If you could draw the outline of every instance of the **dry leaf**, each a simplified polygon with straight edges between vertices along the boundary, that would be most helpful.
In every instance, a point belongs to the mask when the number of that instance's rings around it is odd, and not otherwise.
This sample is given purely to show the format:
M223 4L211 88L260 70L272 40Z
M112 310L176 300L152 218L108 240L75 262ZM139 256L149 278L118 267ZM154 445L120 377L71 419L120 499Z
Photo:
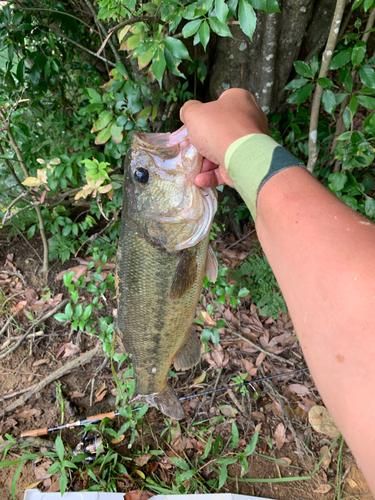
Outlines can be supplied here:
M49 467L49 465L48 464L47 469L45 467L41 466L34 468L34 472L35 476L38 480L41 480L46 479L52 476L52 474L47 474L46 471Z
M324 455L325 455L325 457L320 466L326 470L327 470L330 464L331 460L331 454L328 450L329 450L328 446L323 446L319 451L319 457L321 460Z
M254 364L250 361L246 359L242 359L242 363L244 367L244 368L248 374L248 375L253 376L254 376L257 374L257 370L258 368L254 366Z
M102 401L102 400L105 396L107 392L107 390L104 391L96 397L94 402L96 403Z
M110 442L113 444L118 444L124 440L125 436L124 434L122 435L118 438L113 438Z
M327 435L333 439L337 437L340 433L339 429L335 424L327 409L322 406L313 406L308 413L309 421L314 430L320 433Z
M60 491L59 482L58 480L55 480L51 485L47 491L48 492L56 492Z
M106 384L104 381L98 388L96 392L95 393L95 403L98 402L99 402L103 399L107 392L106 385Z
M349 487L354 488L358 487L357 483L352 479L351 478L347 478L346 481Z
M155 495L154 494L146 490L131 490L133 491L128 491L124 496L124 500L150 500L148 499Z
M34 367L49 363L49 359L41 359L36 361L31 365Z
M319 486L314 490L312 490L316 493L323 494L325 494L331 490L332 486L328 484L323 484Z
M265 416L262 412L254 411L251 414L252 418L257 421L264 421L266 420Z
M79 347L72 343L73 342L69 342L65 344L65 351L63 357L64 358L65 358L72 355L77 353L78 351L79 353Z
M37 487L38 485L42 480L38 480L38 481L29 485L23 487L24 490L33 489Z
M276 445L278 449L281 449L285 442L285 438L286 430L284 425L282 424L284 423L280 423L277 427L274 436Z
M203 318L204 322L205 325L209 327L213 327L217 324L216 323L212 318L207 311L201 311L201 314Z
M290 458L286 457L281 457L283 458L278 459L277 464L281 466L287 466L291 465L292 461ZM281 461L283 462L285 463L281 463Z
M87 272L87 265L77 265L79 266L72 267L66 270L61 271L61 272L56 275L55 280L56 281L62 280L64 275L69 273L73 271L74 275L72 281L75 282L84 274Z
M292 392L298 395L304 396L308 394L310 392L308 388L303 385L299 384L292 384L288 386L288 389Z
M79 398L84 397L84 394L79 391L75 390L70 393L70 397L73 398Z
M223 415L231 417L236 417L237 411L232 406L228 405L222 405L224 406L220 406L220 410Z
M257 367L261 365L261 364L264 360L266 358L266 354L265 354L261 352L258 356L256 360L256 363L255 363Z
M145 454L138 457L134 458L134 462L139 466L142 467L147 464L147 463L150 459L152 455L150 454Z
M13 418L18 419L27 419L33 416L37 413L37 410L35 409L30 409L22 408L16 412L12 415Z
M64 343L60 345L55 355L56 359L60 357L63 353L65 349L65 345Z

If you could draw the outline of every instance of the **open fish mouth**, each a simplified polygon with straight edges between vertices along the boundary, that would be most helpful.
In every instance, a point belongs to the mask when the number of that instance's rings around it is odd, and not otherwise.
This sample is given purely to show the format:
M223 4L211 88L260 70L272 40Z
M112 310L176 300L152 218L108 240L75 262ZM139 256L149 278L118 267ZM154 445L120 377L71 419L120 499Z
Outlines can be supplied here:
M188 140L187 127L183 126L176 131L172 133L147 133L133 132L133 137L136 139L140 146L147 148L154 147L155 149L164 148L174 148L184 141Z

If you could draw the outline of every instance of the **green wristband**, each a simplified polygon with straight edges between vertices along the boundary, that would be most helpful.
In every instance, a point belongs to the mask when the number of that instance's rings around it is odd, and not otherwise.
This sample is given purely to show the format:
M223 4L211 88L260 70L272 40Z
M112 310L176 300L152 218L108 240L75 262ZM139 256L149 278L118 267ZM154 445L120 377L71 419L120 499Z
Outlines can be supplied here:
M269 136L264 134L250 134L239 139L232 143L228 149L225 156L225 167L237 190L243 198L253 217L256 222L257 209L256 207L258 194L263 185L274 175L280 171L293 166L307 167Z

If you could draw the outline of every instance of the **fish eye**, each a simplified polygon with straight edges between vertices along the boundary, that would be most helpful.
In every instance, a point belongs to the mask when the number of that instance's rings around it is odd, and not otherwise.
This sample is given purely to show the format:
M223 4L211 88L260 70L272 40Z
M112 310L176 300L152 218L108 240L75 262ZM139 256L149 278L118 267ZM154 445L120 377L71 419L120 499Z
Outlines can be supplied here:
M137 181L142 184L146 184L148 182L149 178L149 171L144 168L138 168L134 173L134 175Z

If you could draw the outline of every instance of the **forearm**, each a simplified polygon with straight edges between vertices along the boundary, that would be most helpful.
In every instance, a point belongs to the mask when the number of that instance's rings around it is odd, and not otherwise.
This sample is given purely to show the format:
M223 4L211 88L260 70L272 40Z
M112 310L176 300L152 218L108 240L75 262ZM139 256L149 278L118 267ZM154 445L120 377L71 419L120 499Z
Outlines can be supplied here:
M286 169L268 180L259 193L258 202L257 230L260 242L274 271L285 298L310 370L324 401L359 462L370 485L375 491L375 479L371 471L375 470L375 432L373 425L375 414L374 390L375 386L375 373L372 369L375 357L375 335L372 318L375 307L375 227L365 219L350 209L327 190L306 171L301 168L295 167Z

